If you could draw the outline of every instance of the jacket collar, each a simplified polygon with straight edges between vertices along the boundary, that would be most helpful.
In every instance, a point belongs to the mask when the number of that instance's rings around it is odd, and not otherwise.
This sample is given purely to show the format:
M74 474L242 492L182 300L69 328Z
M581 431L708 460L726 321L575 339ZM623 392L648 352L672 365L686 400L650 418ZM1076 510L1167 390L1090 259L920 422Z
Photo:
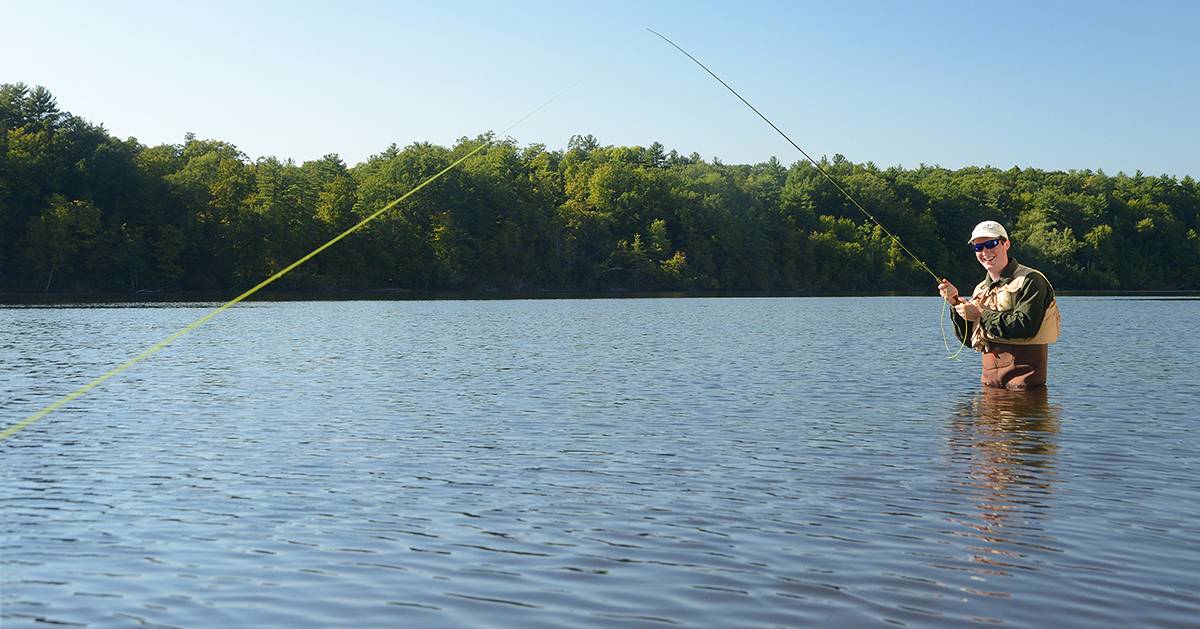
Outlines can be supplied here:
M993 281L989 275L985 275L984 285L986 289L998 284L1004 284L1013 279L1016 270L1019 265L1017 261L1010 257L1008 264L1002 270L999 275L999 278Z

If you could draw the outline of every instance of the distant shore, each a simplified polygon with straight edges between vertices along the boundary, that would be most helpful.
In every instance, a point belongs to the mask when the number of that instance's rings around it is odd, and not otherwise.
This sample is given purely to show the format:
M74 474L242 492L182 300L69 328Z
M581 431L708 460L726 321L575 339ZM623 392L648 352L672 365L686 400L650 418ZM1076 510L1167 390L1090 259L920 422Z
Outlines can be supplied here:
M257 302L312 301L443 301L561 299L646 299L679 298L798 298L831 297L933 297L937 294L914 291L817 291L795 292L695 291L631 291L525 290L421 291L396 289L311 292L307 291L263 291L245 300ZM40 293L0 292L0 306L34 306L162 303L224 303L236 297L240 291L183 291ZM1130 291L1057 291L1060 296L1132 297L1155 298L1200 299L1200 290Z

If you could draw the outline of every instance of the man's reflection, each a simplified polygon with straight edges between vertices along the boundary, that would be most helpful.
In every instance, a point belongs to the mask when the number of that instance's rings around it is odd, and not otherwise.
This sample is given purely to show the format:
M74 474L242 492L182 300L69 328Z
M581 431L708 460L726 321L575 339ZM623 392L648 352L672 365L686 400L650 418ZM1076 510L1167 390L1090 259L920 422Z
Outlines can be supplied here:
M957 521L969 530L968 535L985 543L969 545L973 561L987 564L1003 574L1009 567L1028 567L1022 559L1033 547L1044 548L1048 542L1039 523L1045 516L1047 500L1056 481L1054 459L1057 449L1056 436L1059 431L1059 408L1049 403L1047 388L1022 391L984 388L959 405L952 422L950 441L953 461L966 464L967 474L959 491L969 497L971 511L958 513L963 519Z

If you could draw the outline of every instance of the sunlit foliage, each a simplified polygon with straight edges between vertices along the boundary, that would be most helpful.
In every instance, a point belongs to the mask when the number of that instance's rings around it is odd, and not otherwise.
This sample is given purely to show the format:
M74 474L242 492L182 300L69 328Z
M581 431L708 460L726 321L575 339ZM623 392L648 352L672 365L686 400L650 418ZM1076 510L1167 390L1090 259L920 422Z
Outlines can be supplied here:
M486 140L491 145L369 226L278 282L276 290L606 290L837 291L930 290L933 279L808 162L730 165L661 146L606 146L590 134L573 136L564 151L487 136L461 139L450 148L424 143L389 148L350 168L336 154L300 164L266 157L253 162L232 143L186 136L182 144L146 147L61 110L52 95L42 87L0 85L0 290L41 292L234 290L251 286L382 207ZM1194 178L976 167L954 170L922 165L914 169L853 163L838 155L821 164L892 233L936 272L968 286L982 273L964 244L972 224L988 218L1008 225L1017 259L1043 269L1060 289L1197 289L1200 283L1200 192Z

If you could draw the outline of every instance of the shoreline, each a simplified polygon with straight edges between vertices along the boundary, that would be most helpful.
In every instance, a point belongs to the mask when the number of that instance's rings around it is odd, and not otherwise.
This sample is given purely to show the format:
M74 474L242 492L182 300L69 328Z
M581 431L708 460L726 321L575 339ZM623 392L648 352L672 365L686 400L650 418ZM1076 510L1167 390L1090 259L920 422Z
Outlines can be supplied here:
M883 297L937 297L933 294L917 291L640 291L618 290L601 291L557 290L508 291L502 290L448 291L419 291L403 289L316 292L298 291L262 292L243 300L247 302L339 301L456 301L600 299L757 298ZM0 306L35 306L160 303L226 303L241 293L213 291L155 292L15 293L0 292ZM1200 290L1131 290L1109 291L1083 290L1075 291L1063 290L1056 293L1065 297L1110 297L1200 299Z

